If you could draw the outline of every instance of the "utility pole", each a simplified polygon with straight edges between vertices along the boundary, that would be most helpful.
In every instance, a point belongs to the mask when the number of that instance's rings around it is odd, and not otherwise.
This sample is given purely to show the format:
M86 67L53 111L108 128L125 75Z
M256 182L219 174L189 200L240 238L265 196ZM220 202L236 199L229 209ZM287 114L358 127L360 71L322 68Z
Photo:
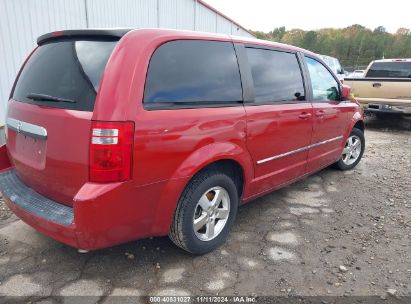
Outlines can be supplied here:
M88 9L87 0L84 0L85 14L86 29L87 28L89 28L88 11Z
M359 48L357 59L356 61L355 68L356 70L358 67L358 63L359 59L362 49L363 45L364 37L362 37Z

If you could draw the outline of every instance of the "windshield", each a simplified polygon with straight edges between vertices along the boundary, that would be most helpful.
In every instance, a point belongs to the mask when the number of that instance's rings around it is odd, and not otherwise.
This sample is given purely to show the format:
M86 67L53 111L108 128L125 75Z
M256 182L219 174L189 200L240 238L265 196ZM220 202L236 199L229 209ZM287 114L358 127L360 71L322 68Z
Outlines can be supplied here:
M377 78L375 77L386 78L411 78L411 62L376 62L371 65L366 77L372 77Z
M324 55L320 55L320 56L327 65L335 74L339 74L340 71L341 73L342 68L340 63L338 59L336 58Z
M46 105L51 107L87 111L93 111L95 100L106 63L117 42L115 41L62 41L49 43L41 46L34 52L25 66L16 84L12 98L25 103ZM51 99L32 98L33 94L35 96L49 96L54 98L54 103ZM59 102L59 100L71 100L75 102Z

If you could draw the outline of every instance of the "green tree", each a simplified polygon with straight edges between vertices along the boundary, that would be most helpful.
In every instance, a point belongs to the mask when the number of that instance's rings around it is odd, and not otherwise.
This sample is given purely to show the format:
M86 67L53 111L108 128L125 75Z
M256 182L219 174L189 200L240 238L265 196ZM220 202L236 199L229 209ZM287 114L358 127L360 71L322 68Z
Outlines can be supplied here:
M273 41L281 41L286 31L286 29L283 25L282 27L275 28L272 32L268 33L271 35Z
M383 58L411 58L411 31L407 28L399 28L395 34L388 33L385 27L379 26L372 30L358 24L355 24L348 27L340 29L326 28L314 31L306 31L299 29L294 29L288 30L284 27L278 27L267 33L259 32L254 33L258 38L268 40L275 41L302 47L316 53L337 57L344 66L361 66L368 65L370 61Z

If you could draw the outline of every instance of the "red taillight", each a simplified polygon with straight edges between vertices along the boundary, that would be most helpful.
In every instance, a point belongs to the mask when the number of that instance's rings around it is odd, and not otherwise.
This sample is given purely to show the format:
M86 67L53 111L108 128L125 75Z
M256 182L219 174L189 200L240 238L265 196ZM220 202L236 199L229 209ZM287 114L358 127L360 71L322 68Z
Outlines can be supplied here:
M93 121L91 131L90 146L89 169L90 181L95 182L116 182L128 180L131 176L132 158L132 152L134 129L134 122L111 122Z

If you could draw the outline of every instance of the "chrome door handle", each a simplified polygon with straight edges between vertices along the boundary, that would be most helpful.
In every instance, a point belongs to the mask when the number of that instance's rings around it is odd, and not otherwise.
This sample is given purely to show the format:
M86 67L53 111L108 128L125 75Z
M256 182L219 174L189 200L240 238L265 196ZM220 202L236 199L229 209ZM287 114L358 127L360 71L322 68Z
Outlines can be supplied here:
M311 117L312 115L309 113L304 112L302 113L298 116L298 117L302 119L307 119Z
M319 118L324 116L325 112L322 110L320 110L316 112L316 117L320 117Z

